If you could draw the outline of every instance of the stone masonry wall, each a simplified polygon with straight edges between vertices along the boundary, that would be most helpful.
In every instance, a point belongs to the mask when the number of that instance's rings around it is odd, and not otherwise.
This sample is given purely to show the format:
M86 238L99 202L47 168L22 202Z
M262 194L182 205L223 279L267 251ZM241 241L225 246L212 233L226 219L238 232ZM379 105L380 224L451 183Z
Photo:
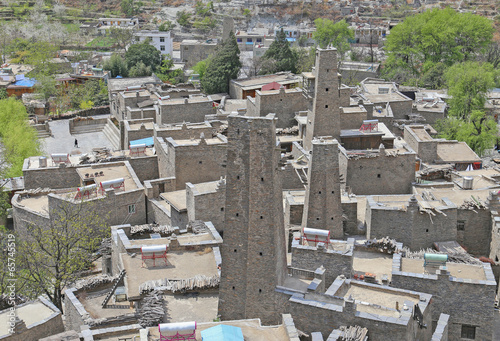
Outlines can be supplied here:
M190 183L186 183L186 196L188 221L200 220L205 221L210 221L219 232L224 230L225 212L225 184L221 184L217 190L213 192L200 194L196 191L196 187Z
M445 274L435 275L415 274L393 270L392 275L392 286L410 290L416 290L428 293L433 295L432 302L433 309L432 313L433 317L433 321L438 321L441 313L450 315L449 328L449 340L461 340L461 324L476 326L476 339L484 341L492 340L492 332L494 323L494 304L496 284L490 265L485 262L483 266L486 274L486 280L476 280L457 278ZM400 268L400 255L396 254L393 259L393 268Z
M195 123L196 122L204 122L206 115L214 114L215 112L212 101L208 99L204 101L189 102L187 98L183 103L170 103L161 105L159 110L160 118L156 123L161 124L169 124L187 122Z
M141 183L147 180L152 180L160 178L159 177L158 162L158 155L148 156L129 158L128 160L130 164L137 176Z

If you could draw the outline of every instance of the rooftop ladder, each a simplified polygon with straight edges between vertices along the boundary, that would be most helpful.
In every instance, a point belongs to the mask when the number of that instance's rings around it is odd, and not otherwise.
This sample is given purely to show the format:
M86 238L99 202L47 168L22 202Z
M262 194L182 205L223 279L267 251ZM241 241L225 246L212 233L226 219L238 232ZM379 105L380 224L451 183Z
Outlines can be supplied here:
M110 299L114 293L119 284L123 279L126 273L126 271L124 268L120 273L110 292L107 294L102 304L102 306L104 309L107 305Z

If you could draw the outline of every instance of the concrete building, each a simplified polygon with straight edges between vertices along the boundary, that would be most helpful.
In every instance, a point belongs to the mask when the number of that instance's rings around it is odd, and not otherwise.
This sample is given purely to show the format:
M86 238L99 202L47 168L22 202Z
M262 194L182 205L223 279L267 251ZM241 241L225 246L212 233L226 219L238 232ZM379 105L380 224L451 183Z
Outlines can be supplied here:
M283 211L281 183L277 172L279 147L276 143L275 126L275 118L271 115L265 117L254 118L234 116L229 116L227 166L224 242L220 251L223 260L219 290L219 313L222 320L249 318L260 318L265 325L279 323L279 305L275 288L283 284L287 274L286 251L283 221Z
M145 40L149 40L150 44L154 46L157 50L161 52L162 55L168 55L173 59L173 39L170 31L166 32L155 30L142 30L134 33L134 37L136 42L142 42Z

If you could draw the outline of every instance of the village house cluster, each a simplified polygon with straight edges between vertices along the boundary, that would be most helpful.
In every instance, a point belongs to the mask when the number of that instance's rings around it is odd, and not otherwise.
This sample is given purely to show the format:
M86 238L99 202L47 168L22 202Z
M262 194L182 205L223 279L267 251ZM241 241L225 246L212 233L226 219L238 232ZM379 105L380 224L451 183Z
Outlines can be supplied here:
M500 168L483 168L482 160L463 142L438 139L432 125L446 114L446 103L438 94L403 91L394 83L365 76L358 87L344 85L335 49L317 49L314 71L296 75L289 72L231 80L228 94L205 95L191 83L168 87L156 77L108 79L109 118L77 117L69 120L70 134L79 139L99 132L106 136L113 148L97 146L87 154L61 153L25 159L22 179L11 179L14 230L29 239L28 225L49 226L60 206L91 204L111 228L111 238L99 261L98 272L66 288L63 313L43 297L19 307L13 334L9 335L6 323L0 323L0 340L203 340L218 340L214 333L237 332L246 340L292 341L305 340L409 340L494 340L493 333L500 251ZM187 62L192 49L187 41L180 44ZM8 311L2 311L0 321L8 319Z

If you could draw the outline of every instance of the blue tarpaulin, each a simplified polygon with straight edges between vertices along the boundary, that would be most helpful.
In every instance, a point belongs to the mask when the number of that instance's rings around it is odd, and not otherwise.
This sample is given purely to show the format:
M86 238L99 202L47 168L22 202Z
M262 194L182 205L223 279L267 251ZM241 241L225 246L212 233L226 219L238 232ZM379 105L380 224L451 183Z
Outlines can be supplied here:
M148 138L147 138L130 141L129 144L132 145L145 144L147 146L153 146L154 144L154 138L152 137Z
M244 341L243 335L241 329L242 328L226 325L221 324L202 331L201 332L202 341Z
M297 40L294 38L288 37L285 39L289 42L294 42Z
M16 86L32 87L36 84L36 80L31 78L25 78L24 75L17 75L16 77L16 81L12 84ZM23 77L20 77L21 76Z

